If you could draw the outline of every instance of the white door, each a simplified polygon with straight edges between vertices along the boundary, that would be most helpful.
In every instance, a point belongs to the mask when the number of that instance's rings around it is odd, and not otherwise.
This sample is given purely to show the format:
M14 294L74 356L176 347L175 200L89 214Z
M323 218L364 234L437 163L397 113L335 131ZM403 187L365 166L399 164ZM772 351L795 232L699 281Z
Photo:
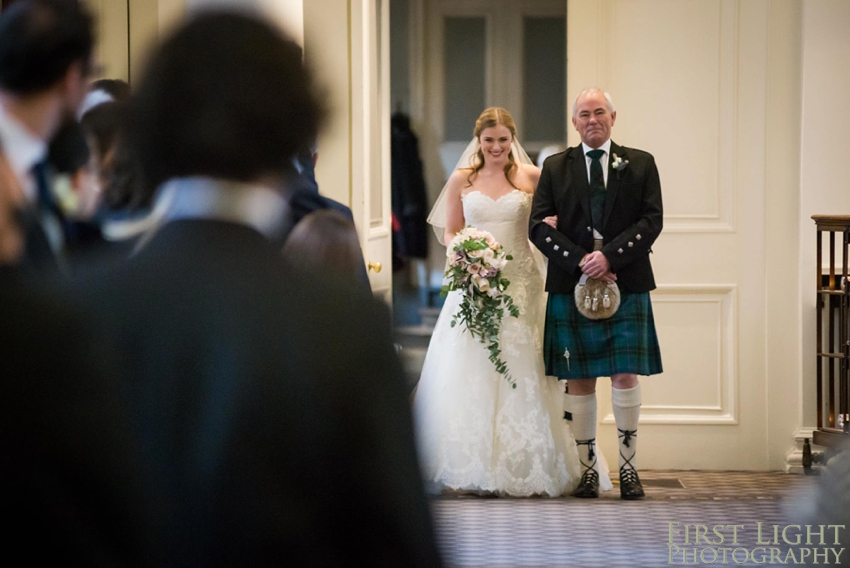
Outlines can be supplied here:
M304 3L304 33L305 59L317 76L321 88L325 91L330 109L329 123L320 135L318 146L317 180L322 194L350 206L354 215L373 292L391 303L392 298L390 168L389 0L311 0Z
M352 108L360 110L352 114L352 132L353 182L352 209L358 222L358 229L373 292L390 304L392 299L391 163L389 55L389 0L356 0L351 3L352 9Z

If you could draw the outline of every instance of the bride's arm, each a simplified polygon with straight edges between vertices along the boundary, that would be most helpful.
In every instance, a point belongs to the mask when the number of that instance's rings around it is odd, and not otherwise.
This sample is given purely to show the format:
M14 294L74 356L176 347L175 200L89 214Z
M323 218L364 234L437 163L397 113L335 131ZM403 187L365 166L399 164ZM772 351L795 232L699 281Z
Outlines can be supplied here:
M468 175L468 173L461 170L456 170L450 178L447 185L446 219L446 225L444 235L444 241L447 247L455 235L465 227L465 221L461 197L462 189Z

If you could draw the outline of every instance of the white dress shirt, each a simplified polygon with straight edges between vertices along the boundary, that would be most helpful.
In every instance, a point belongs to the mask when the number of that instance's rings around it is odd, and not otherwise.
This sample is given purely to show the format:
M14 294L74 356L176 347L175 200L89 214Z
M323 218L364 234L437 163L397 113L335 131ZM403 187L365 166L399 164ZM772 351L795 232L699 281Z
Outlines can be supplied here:
M134 254L144 247L167 222L185 219L203 219L224 221L249 226L271 240L281 238L289 213L289 207L280 192L262 185L197 176L171 179L158 187L152 214L143 222L137 222L140 226L145 224L145 232L139 238Z
M610 153L611 140L610 138L597 149L603 150L603 154L600 158L604 179L604 183L607 189L608 172L608 168ZM588 181L590 184L590 168L592 160L586 153L594 149L582 142L583 151L586 159L586 164L588 175Z
M46 158L47 146L45 142L32 133L17 119L13 116L0 103L0 146L14 174L18 180L26 198L31 204L37 200L36 180L31 169Z

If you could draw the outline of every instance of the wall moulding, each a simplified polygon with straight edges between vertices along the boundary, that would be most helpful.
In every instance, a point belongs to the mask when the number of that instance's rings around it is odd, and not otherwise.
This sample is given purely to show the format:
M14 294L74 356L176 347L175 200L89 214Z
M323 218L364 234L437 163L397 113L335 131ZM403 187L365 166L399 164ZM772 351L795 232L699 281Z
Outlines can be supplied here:
M679 341L677 353L664 353L663 329L659 329L662 342L662 356L668 370L659 377L667 376L673 379L672 384L674 402L644 403L641 408L640 423L645 424L682 424L737 425L738 419L737 286L733 284L694 284L690 285L661 285L652 294L653 305L658 309L669 305L675 310L701 307L705 311L713 313L715 327L713 341L715 347L707 351L704 345L690 345ZM708 380L711 387L700 392L710 391L710 396L701 395L698 399L689 398L695 377L699 380ZM692 360L708 360L713 370L708 377L698 378L699 373L689 365ZM646 386L655 379L649 378L644 383L644 400L664 398L662 394L652 392ZM601 420L602 424L615 424L613 414L609 413ZM690 330L680 329L679 334L687 334ZM698 370L705 376L705 366Z
M587 6L571 3L572 16L588 16L591 21L580 33L582 43L599 46L594 55L579 63L577 72L569 71L574 80L568 89L571 97L583 86L594 84L612 91L619 115L613 138L652 152L658 162L665 195L665 231L671 233L727 233L736 232L737 184L739 164L738 131L738 79L740 64L740 0L705 0L697 5L669 0L652 3L657 7L651 11L641 4L619 0L599 0ZM660 3L670 20L661 21L655 15Z

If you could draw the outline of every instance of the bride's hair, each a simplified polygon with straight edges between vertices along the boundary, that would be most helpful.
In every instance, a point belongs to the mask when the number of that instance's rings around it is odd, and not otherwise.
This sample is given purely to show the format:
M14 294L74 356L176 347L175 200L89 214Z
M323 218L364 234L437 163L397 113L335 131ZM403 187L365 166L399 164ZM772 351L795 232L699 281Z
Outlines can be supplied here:
M500 125L505 126L511 133L513 139L516 139L517 133L515 124L510 114L506 109L499 107L491 107L484 110L477 120L473 134L477 140L485 129ZM472 171L467 178L468 185L467 187L471 186L478 173L484 166L484 155L479 144L478 151L474 155L471 161L470 167ZM508 155L508 162L504 169L505 175L511 186L519 190L512 180L513 175L518 171L518 165L512 148Z

